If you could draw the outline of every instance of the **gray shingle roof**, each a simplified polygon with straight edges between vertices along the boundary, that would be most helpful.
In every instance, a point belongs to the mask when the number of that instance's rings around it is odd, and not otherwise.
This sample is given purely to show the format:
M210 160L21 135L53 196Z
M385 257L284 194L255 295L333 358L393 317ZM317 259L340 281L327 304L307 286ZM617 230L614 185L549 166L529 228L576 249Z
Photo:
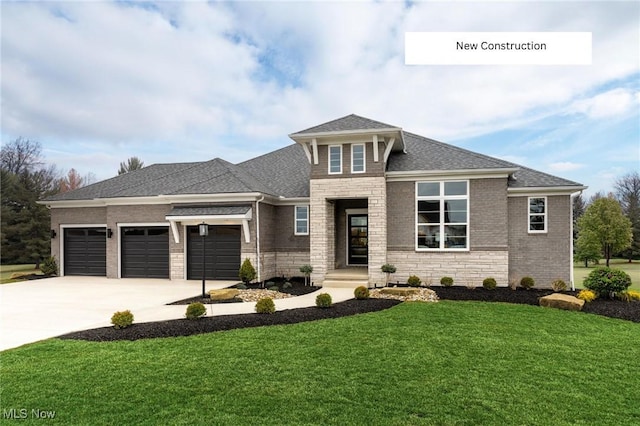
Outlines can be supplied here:
M203 216L226 215L244 215L251 209L250 206L196 206L192 207L174 207L166 216Z
M366 118L353 114L334 120L294 133L292 135L299 135L317 133L347 131L361 130L380 129L398 129L397 126L387 124Z
M302 147L297 143L235 165L218 158L204 162L164 164L156 164L75 190L50 197L44 201L85 200L108 198L188 194L245 193L257 192L278 197L309 197L310 165ZM406 152L393 152L389 158L388 171L409 171L495 169L519 169L515 174L516 179L509 179L509 188L570 186L581 187L581 184L492 157L467 150L404 131ZM392 126L352 114L308 129L296 134L356 130L397 128Z

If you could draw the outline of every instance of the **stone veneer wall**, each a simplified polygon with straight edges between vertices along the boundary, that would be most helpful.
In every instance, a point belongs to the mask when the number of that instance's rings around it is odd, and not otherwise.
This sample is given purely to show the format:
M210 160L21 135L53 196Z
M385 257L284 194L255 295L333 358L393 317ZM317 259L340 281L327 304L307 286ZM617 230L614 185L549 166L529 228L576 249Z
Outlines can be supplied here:
M424 283L429 282L434 285L440 285L440 279L444 276L452 276L455 285L462 285L473 284L478 287L482 286L484 278L491 277L495 278L499 286L508 286L508 269L509 255L506 250L498 251L443 252L438 253L432 252L388 251L387 256L388 262L396 266L397 272L390 277L391 282L405 283L410 275L418 275Z
M335 245L336 241L335 217L336 199L367 199L369 222L369 278L370 284L384 281L384 276L379 267L387 261L387 249L386 245L387 227L386 181L384 177L358 177L355 178L312 179L310 185L310 244L311 248L310 263L314 269L311 278L316 284L322 283L327 272L334 269L336 261Z

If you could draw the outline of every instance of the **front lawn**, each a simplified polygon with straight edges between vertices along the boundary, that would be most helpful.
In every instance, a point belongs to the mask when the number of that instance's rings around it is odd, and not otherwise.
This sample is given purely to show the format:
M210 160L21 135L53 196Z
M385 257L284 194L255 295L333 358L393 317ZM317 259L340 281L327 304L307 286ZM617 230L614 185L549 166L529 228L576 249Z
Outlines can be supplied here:
M495 303L441 301L437 303L405 303L385 311L343 318L288 325L245 329L175 338L98 343L53 339L0 353L2 412L15 408L55 411L56 420L64 424L282 424L472 424L609 424L640 424L640 376L636 370L640 356L640 324L591 315L530 306Z
M632 283L630 289L640 290L640 261L635 260L630 264L627 259L610 259L610 268L621 269L631 276ZM576 288L583 288L582 284L584 279L591 271L597 267L603 267L607 265L605 259L601 259L599 264L597 265L590 263L588 268L584 268L584 262L574 262L574 276Z
M2 284L21 281L17 279L11 279L11 276L16 273L23 273L27 274L31 273L41 275L41 271L35 269L35 264L23 264L19 265L0 265L0 284Z

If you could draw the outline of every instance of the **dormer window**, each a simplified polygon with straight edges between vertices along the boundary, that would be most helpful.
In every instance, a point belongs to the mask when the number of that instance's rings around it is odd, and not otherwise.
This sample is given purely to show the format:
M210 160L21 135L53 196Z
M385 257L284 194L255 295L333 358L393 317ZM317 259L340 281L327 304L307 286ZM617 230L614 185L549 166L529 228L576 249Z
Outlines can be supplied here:
M365 173L365 144L353 144L351 147L351 169L352 173Z
M331 145L328 147L329 153L329 167L328 174L342 174L342 145Z

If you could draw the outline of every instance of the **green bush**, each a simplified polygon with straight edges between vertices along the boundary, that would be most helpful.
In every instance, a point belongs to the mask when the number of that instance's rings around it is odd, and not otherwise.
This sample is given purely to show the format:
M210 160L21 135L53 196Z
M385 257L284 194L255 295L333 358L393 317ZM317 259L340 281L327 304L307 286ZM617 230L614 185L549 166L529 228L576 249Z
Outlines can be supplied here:
M115 312L111 318L111 322L114 326L115 329L120 329L128 327L132 325L134 317L130 310L121 311Z
M247 286L245 284L241 283L235 286L236 289L240 289L242 290L247 289Z
M535 281L532 277L526 276L520 280L520 286L527 290L534 287L535 283Z
M631 284L631 278L627 273L621 270L608 268L609 267L600 267L593 270L583 281L583 286L588 289L592 290L600 296L604 296L613 297L614 294L625 291Z
M559 279L555 280L554 280L551 285L553 290L556 292L562 292L567 290L567 285L563 280Z
M58 275L58 266L55 257L51 256L50 256L46 258L45 258L42 263L40 267L40 270L44 275L49 276Z
M488 290L492 290L496 288L497 284L496 280L494 278L490 277L483 279L483 287Z
M414 275L411 275L407 280L408 285L412 287L419 287L422 281L421 280L418 276Z
M363 286L358 286L354 291L354 295L356 299L361 300L368 299L370 295L369 290L367 287Z
M274 285L267 288L269 290L278 292L280 290L278 286L276 285Z
M282 286L283 289L288 289L292 287L292 283L288 281L286 281Z
M275 305L273 299L269 298L263 298L259 300L258 300L255 306L255 309L257 313L262 314L271 314L275 312Z
M448 276L445 276L440 279L440 284L443 286L448 287L453 286L454 282L454 280L453 278Z
M239 277L243 283L248 284L256 278L256 271L251 262L249 258L246 258L242 264L239 271Z
M199 302L195 302L190 304L189 304L186 310L186 314L185 315L187 319L192 320L196 320L200 318L205 315L206 311L205 305Z
M331 296L327 293L320 293L316 298L316 306L320 308L328 308L332 305L332 300Z

